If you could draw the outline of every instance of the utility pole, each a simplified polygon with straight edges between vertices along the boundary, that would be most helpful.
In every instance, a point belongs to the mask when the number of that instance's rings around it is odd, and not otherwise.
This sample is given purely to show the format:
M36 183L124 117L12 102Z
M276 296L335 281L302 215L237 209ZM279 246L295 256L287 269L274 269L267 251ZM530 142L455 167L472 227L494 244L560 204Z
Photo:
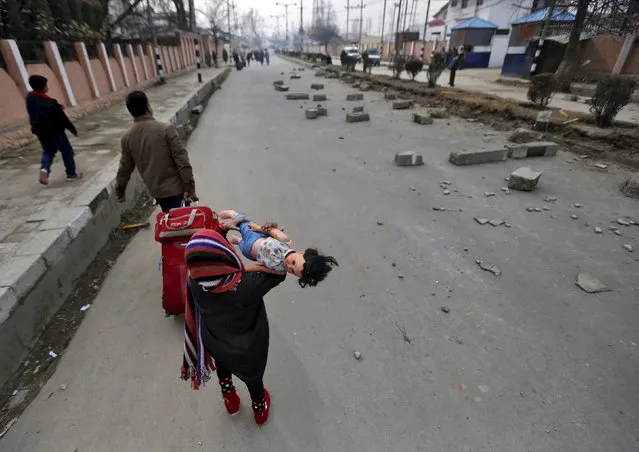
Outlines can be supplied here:
M398 56L403 53L403 44L402 42L401 52L400 49L399 36L399 32L401 20L401 16L402 0L400 0L398 4L396 4L398 8L397 19L395 42L396 50L396 55Z
M289 27L288 12L288 8L291 6L296 6L296 3L285 3L277 2L276 5L278 6L282 6L285 8L286 26L286 35L287 49L288 51L289 39Z
M554 14L554 9L558 0L551 0L551 4L547 10L547 15L544 21L544 23L538 43L537 50L536 50L530 70L530 77L534 76L537 69L538 63L542 52L545 39L547 35L549 26Z
M276 19L277 35L278 40L281 39L281 32L279 19L285 17L282 15L271 15L270 18L274 18Z
M362 11L364 6L365 6L362 1L359 5L356 5L350 6L350 0L348 0L346 8L347 12L347 33L346 38L348 41L348 30L350 14L350 10L360 9L360 15L359 36L359 41L361 44L362 24Z
M230 0L227 0L227 22L228 32L229 46L231 51L232 49L232 42L231 38L232 34L231 23L231 11Z
M362 32L363 26L363 10L365 6L365 5L362 0L359 5L360 11L360 17L359 36L359 44L361 45Z
M300 38L300 52L303 52L304 32L305 33L303 26L303 0L300 0L300 26L299 30Z
M152 39L152 44L155 58L157 74L158 74L159 84L165 84L166 82L160 54L160 49L158 45L157 35L154 22L152 16L152 9L150 4L150 0L147 0L147 14L148 24L151 31Z
M384 45L384 35L385 21L387 4L387 0L384 0L383 12L382 17L381 38L380 61L383 55Z
M347 43L348 41L349 28L350 16L350 8L351 10L350 4L350 0L347 0L346 13L347 14L346 19L346 34L345 36Z
M190 31L195 32L196 27L195 8L194 4L194 0L189 0L189 13Z
M193 41L195 49L195 56L197 72L197 78L199 83L203 82L201 71L200 42L199 35L197 31L197 26L195 18L195 13L194 0L189 0L190 27L193 34Z
M425 22L424 21L423 37L421 53L421 60L425 62L425 52L427 40L426 41L426 36L428 21L429 13L431 4L431 0L428 0L427 7Z

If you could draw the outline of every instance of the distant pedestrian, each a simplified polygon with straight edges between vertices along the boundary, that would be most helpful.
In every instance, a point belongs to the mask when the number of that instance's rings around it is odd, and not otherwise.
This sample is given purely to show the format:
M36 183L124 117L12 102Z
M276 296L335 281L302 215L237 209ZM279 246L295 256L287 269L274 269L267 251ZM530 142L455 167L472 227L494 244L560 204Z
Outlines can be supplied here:
M213 64L216 69L218 66L218 55L216 51L215 50L212 52Z
M270 64L270 55L268 49L265 49L264 54L266 61L268 67Z
M145 92L133 91L126 97L126 105L134 120L134 125L121 137L121 147L122 151L119 168L116 177L115 194L120 202L125 202L126 188L132 173L137 168L150 193L157 201L163 212L189 204L196 199L193 172L185 146L174 126L155 120Z
M248 52L246 58L247 64L249 67L252 59L252 52Z
M74 136L78 135L76 128L64 112L62 107L55 99L48 96L48 80L42 75L33 75L28 78L32 90L26 95L26 106L29 116L31 132L38 137L42 147L42 153L39 177L39 182L44 185L48 185L52 162L57 151L61 153L68 181L73 181L82 178L83 173L77 172L76 168L73 149L64 131L69 130Z
M449 67L450 71L449 84L452 87L454 87L456 72L461 69L464 61L464 48L460 46L460 49L456 51L456 54L453 59Z
M226 49L223 49L222 57L225 64L229 63L228 62L229 57L228 52Z

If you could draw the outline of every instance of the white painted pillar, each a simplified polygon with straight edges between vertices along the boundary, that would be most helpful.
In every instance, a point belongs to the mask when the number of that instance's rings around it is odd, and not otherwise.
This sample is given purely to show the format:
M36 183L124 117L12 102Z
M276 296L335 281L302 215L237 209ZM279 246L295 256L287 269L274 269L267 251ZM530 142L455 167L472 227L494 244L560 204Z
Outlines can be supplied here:
M156 55L156 51L153 47L152 44L147 44L147 51L149 55L153 56L153 61L155 62L157 57ZM154 78L157 74L157 64L152 64L152 74Z
M619 53L615 64L613 68L612 73L614 75L620 74L625 64L631 49L637 37L637 32L627 34L625 40Z
M121 68L125 84L125 87L130 87L130 83L123 56L121 46L117 43L113 43L113 47L115 51L116 57Z
M115 82L108 54L104 43L100 42L98 45L98 49L99 57L103 64L106 70L110 86L113 92L117 92L117 86Z
M73 107L77 106L77 102L73 92L69 78L59 52L57 44L53 41L44 41L45 53L49 53L48 56L49 63L53 71L60 79L70 105ZM51 53L47 52L48 49Z
M22 80L23 86L26 92L30 91L30 87L28 82L29 76L25 65L17 44L15 40L7 40L8 45L14 61L21 80ZM6 61L9 59L5 57Z
M142 67L144 75L144 79L147 80L149 79L149 75L148 73L146 61L146 57L144 53L144 47L142 44L138 44L138 52L141 58L142 63Z
M94 75L88 55L86 48L85 42L76 42L74 45L81 65L85 71L87 75L93 94L94 98L99 98L100 94Z
M136 82L136 83L140 83L140 78L135 57L133 50L133 48L131 44L127 44L126 47L126 51L127 55L131 61L132 66L134 71L134 75Z

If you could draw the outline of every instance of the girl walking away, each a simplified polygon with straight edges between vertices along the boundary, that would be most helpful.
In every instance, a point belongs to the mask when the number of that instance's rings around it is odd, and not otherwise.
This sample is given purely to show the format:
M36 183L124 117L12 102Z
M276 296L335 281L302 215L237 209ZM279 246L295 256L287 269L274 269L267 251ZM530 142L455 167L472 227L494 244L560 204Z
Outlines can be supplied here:
M232 416L240 411L240 399L233 382L233 374L245 383L250 393L255 422L260 426L268 420L271 401L269 392L264 388L263 377L266 367L269 344L269 326L263 297L285 279L285 275L277 275L258 272L247 272L240 258L222 235L212 230L201 230L193 235L185 249L185 260L189 272L185 321L185 342L181 378L192 382L192 387L196 390L210 379L212 371L216 370L226 410Z

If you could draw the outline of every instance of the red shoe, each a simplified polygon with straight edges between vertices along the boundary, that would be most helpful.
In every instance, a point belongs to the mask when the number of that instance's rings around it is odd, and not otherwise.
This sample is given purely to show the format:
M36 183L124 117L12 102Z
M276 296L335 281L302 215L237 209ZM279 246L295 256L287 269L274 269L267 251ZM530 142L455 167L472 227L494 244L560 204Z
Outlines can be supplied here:
M258 425L262 425L266 423L268 419L271 402L269 391L265 389L264 392L264 397L262 401L258 403L253 402L252 406L253 408L255 421Z
M229 415L234 416L239 412L240 408L240 399L233 384L231 379L227 379L219 382L222 388L222 394L224 401L225 406Z

